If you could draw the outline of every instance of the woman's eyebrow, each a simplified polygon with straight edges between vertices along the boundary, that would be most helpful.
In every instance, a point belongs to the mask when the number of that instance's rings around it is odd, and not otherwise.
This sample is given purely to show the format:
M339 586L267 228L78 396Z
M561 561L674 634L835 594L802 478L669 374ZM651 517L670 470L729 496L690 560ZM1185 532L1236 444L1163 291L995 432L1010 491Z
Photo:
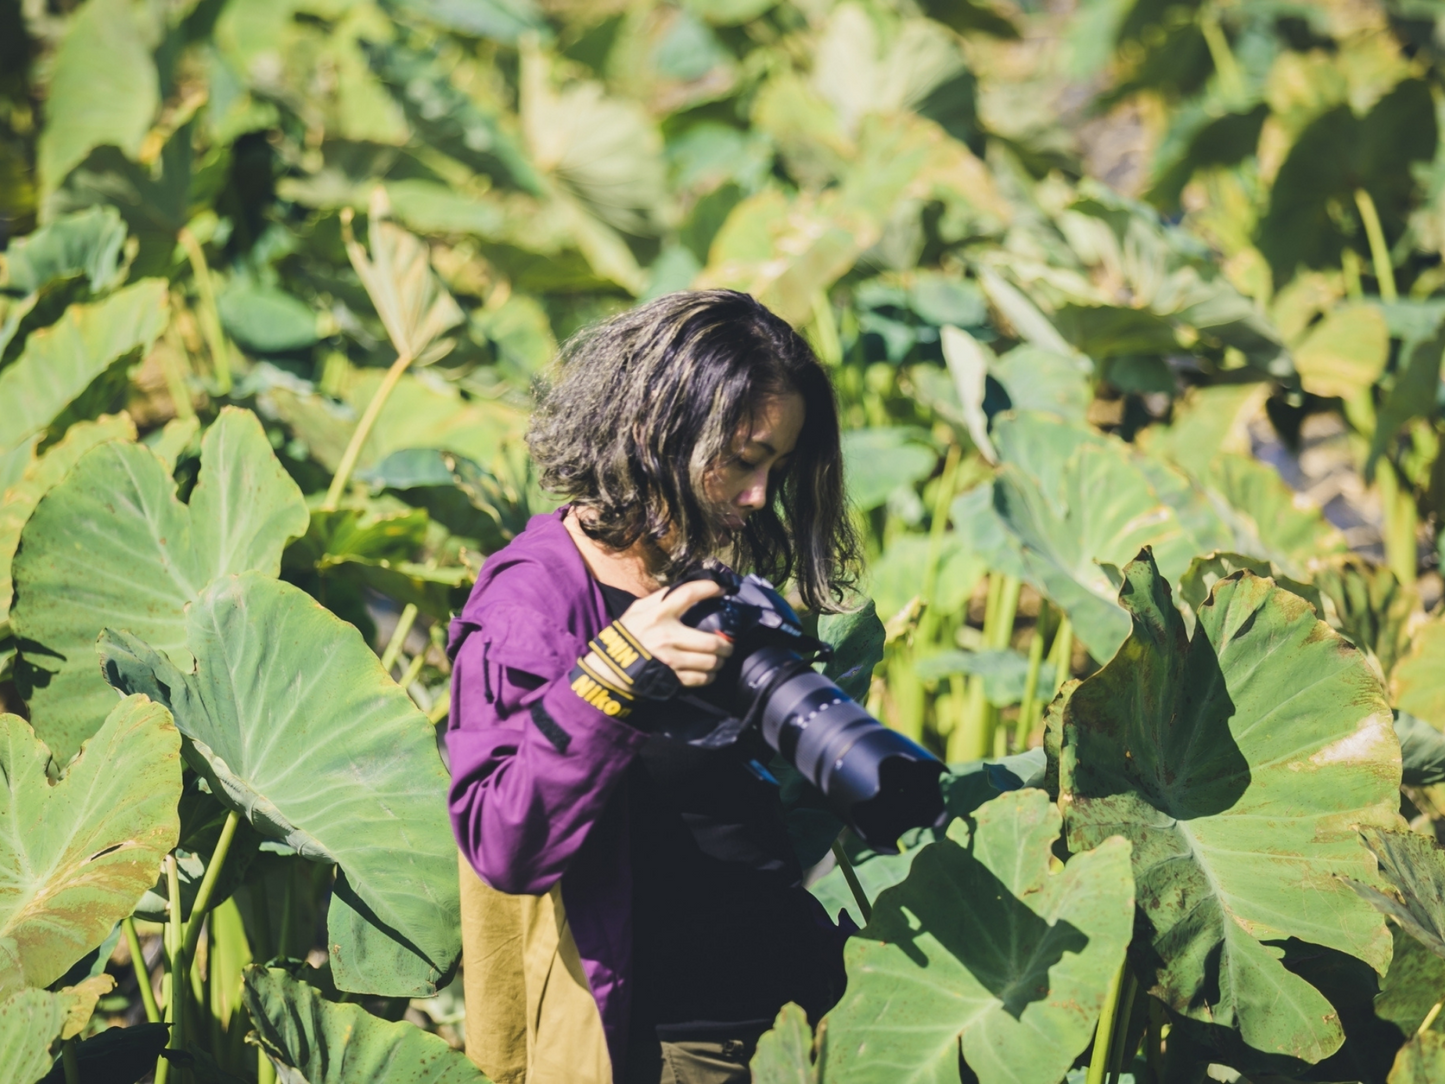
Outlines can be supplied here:
M749 444L756 445L766 450L769 455L773 455L777 454L776 448L768 442L754 438L749 438Z

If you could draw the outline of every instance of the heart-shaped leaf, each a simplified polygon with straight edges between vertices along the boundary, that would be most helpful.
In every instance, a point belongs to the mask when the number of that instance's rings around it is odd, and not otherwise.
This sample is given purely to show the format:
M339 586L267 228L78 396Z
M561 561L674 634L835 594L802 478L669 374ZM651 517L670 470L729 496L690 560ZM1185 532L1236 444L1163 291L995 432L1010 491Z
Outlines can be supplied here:
M114 985L114 980L105 975L53 993L43 989L27 988L18 990L0 1002L0 1066L4 1067L6 1084L31 1084L44 1078L51 1069L54 1058L50 1046L57 1040L75 1035L88 1019L98 998Z
M803 1008L789 1002L779 1013L772 1029L759 1039L750 1067L754 1084L815 1084L818 1080L818 1069L812 1061L813 1034Z
M216 580L192 603L186 616L184 645L196 663L183 671L162 654L127 633L107 630L100 645L109 679L121 689L145 691L169 704L185 737L187 763L206 778L215 796L250 819L256 829L312 860L340 864L329 923L332 968L338 987L393 996L431 996L451 971L460 950L455 847L446 812L447 773L438 755L432 726L386 673L355 627L342 621L295 587L254 572ZM373 941L359 947L347 932L363 921L393 943L383 952Z
M244 1001L256 1030L256 1042L287 1080L303 1080L311 1084L350 1084L355 1081L387 1081L391 1084L486 1084L488 1078L459 1051L452 1050L444 1040L408 1022L389 1022L370 1014L359 1004L334 1004L323 999L318 990L281 969L252 966L245 970Z
M30 334L20 357L0 371L0 402L6 405L0 416L0 452L9 452L47 429L83 392L118 360L144 351L164 329L168 318L166 281L146 278L91 305L71 305L55 325Z
M1398 1052L1387 1079L1387 1084L1442 1084L1445 1080L1445 1034L1428 1031L1414 1036Z
M1119 968L1132 930L1134 905L1128 843L1117 838L1073 857L1059 874L1050 873L1051 848L1059 833L1061 814L1042 791L1030 789L1005 794L979 809L972 833L956 820L948 838L927 846L914 860L906 881L879 896L869 926L847 943L848 992L828 1017L826 1079L844 1084L856 1082L957 1080L959 1050L982 1084L1056 1084L1089 1042L1111 978Z
M1254 1048L1317 1063L1344 1041L1336 1013L1322 994L1284 968L1272 943L1294 938L1352 953L1383 974L1390 958L1390 936L1382 921L1349 892L1340 875L1375 883L1373 861L1356 839L1356 825L1397 825L1399 750L1379 681L1363 656L1319 621L1306 601L1243 569L1220 581L1201 607L1192 641L1148 550L1125 568L1120 600L1132 617L1133 632L1112 661L1075 689L1064 710L1060 782L1071 848L1090 847L1116 833L1133 841L1135 879L1156 962L1151 991L1182 1015L1237 1028Z
M135 440L136 428L127 414L103 417L95 422L81 422L71 426L63 439L27 468L20 482L4 492L4 501L0 505L0 621L8 616L12 593L11 566L20 538L22 529L42 497L61 481L87 451L99 444L114 440Z
M22 548L14 563L16 597L11 620L23 647L17 672L36 730L59 760L69 757L98 726L115 698L96 666L93 645L102 628L126 629L163 651L184 650L184 610L215 577L255 568L275 576L286 540L306 531L307 513L302 495L276 458L258 420L250 412L227 407L203 438L199 479L187 506L176 497L175 484L156 455L142 446L114 441L90 450L42 500L21 533Z
M73 963L100 944L154 881L161 859L177 841L180 826L176 811L181 791L180 737L166 709L140 695L120 702L55 785L46 777L51 754L22 718L0 714L0 893L0 944L9 941L18 957L19 971L10 976L42 987L63 976Z

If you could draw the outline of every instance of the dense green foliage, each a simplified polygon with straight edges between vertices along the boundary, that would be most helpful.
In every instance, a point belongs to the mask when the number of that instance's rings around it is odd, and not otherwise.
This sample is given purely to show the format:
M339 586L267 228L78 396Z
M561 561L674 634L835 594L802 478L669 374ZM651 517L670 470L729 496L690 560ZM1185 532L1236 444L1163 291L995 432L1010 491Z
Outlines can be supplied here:
M791 1006L757 1049L758 1081L1099 1083L1112 1075L1416 1082L1443 1078L1445 858L1433 839L1445 809L1445 615L1440 612L1445 322L1445 7L1430 0L1091 0L1049 5L1017 0L0 0L0 654L0 1061L19 1084L155 1065L158 1080L482 1079L459 1053L457 882L435 731L449 712L443 630L484 560L552 502L537 486L520 436L558 343L586 324L665 291L712 284L750 290L806 334L833 375L844 415L847 482L867 547L866 608L818 624L839 649L833 675L883 719L946 757L949 825L909 834L895 857L840 840L865 900L825 860L811 889L833 911L872 912L848 948L849 993L815 1029ZM799 810L796 843L810 865L826 851L823 820Z

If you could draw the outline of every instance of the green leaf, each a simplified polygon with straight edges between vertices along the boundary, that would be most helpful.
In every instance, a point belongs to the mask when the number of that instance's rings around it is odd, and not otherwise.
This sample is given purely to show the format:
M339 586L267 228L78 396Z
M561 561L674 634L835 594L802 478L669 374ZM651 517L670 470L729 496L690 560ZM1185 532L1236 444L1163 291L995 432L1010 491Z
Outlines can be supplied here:
M1326 315L1294 350L1294 363L1305 391L1323 397L1339 397L1350 399L1372 386L1384 370L1389 355L1390 337L1384 316L1376 305L1362 303L1344 306Z
M1002 707L1018 704L1022 698L1029 666L1028 659L1019 652L1012 649L1001 649L970 651L948 649L919 659L914 669L921 681L932 682L954 675L966 674L979 676L983 678L986 697L991 704Z
M260 353L281 353L311 346L318 341L317 314L297 298L277 288L264 286L250 281L242 281L221 295L217 302L220 316L226 331L242 346Z
M1445 618L1437 616L1415 630L1408 653L1396 663L1391 674L1391 690L1393 701L1400 709L1427 721L1438 730L1445 731Z
M1202 469L1186 462L1179 465L1193 475L1213 497L1215 509L1235 538L1235 545L1241 550L1279 563L1293 575L1302 578L1317 558L1348 551L1344 537L1307 498L1292 492L1274 468L1245 455L1222 453L1213 457Z
M1317 616L1324 617L1325 608L1319 591L1311 585L1294 580L1284 574L1271 562L1233 553L1216 552L1206 556L1196 557L1180 580L1180 602L1187 608L1187 620L1192 621L1207 600L1216 584L1234 573L1244 569L1261 578L1272 579L1276 585L1297 595L1309 603Z
M11 617L18 638L25 642L17 672L37 731L60 760L70 756L103 720L115 697L96 666L93 645L103 627L129 630L162 650L184 652L185 609L215 577L255 568L275 576L286 540L305 531L307 515L303 497L274 455L259 421L250 412L227 407L203 438L199 477L188 506L176 499L175 484L156 455L142 446L112 440L88 451L63 480L43 498L21 533L22 548L14 563L16 600Z
M53 786L47 776L52 754L21 718L0 714L0 850L0 945L9 944L18 957L18 977L28 985L45 986L57 980L84 954L100 944L154 881L159 862L179 837L177 806L181 788L180 738L165 707L135 695L116 705L101 728Z
M1043 778L1044 759L1040 749L995 760L950 765L940 783L949 820L970 816L976 809L1003 793L1040 784ZM851 836L849 856L867 898L873 902L882 891L904 880L913 861L926 845L944 837L941 830L926 828L907 832L900 841L902 848L898 854L879 854L864 847ZM841 871L836 867L808 887L832 917L846 910L858 926L864 921L854 896Z
M42 1079L50 1071L54 1057L50 1048L56 1040L76 1033L80 1029L74 1022L78 1017L82 1025L89 1017L98 998L114 982L108 979L94 980L53 993L42 989L29 988L18 990L0 1002L0 1062L5 1068L7 1084L31 1084Z
M1374 1000L1374 1011L1378 1018L1392 1022L1406 1035L1414 1034L1431 1008L1445 993L1445 960L1396 924L1392 924L1393 950L1390 967Z
M819 1079L819 1071L812 1062L813 1035L804 1010L794 1003L789 1003L780 1010L772 1029L759 1038L755 1053L749 1064L754 1084L815 1084Z
M329 924L332 970L339 988L397 996L431 996L451 972L460 950L455 848L446 812L447 774L437 753L433 727L385 672L359 633L295 587L254 572L215 579L189 607L183 641L196 663L184 671L134 636L108 629L100 644L107 675L119 688L145 690L168 701L187 740L185 756L223 802L247 817L258 831L312 860L340 865ZM397 943L388 960L370 944L362 955L346 933L358 920L355 911Z
M1389 675L1410 640L1409 627L1418 608L1418 598L1414 590L1402 586L1392 571L1351 553L1324 563L1313 570L1312 581L1334 610L1329 617L1331 625L1357 647L1376 658L1383 673ZM1425 704L1412 707L1397 697L1397 704L1428 720L1436 721ZM1420 653L1428 656L1428 644Z
M1394 712L1396 733L1401 745L1402 767L1402 783L1411 786L1428 786L1445 781L1445 735L1427 722L1397 708Z
M916 430L904 427L851 430L843 434L844 467L850 501L865 512L883 503L891 492L901 486L912 486L932 473L938 461L937 452L919 440L927 440Z
M982 1084L1055 1084L1089 1043L1109 979L1120 966L1133 926L1133 891L1127 842L1116 838L1072 858L1060 873L1050 874L1049 865L1061 815L1040 790L1024 790L1001 796L978 810L972 832L957 820L946 839L930 845L916 857L906 881L880 895L868 926L845 945L849 990L828 1017L827 1078L843 1084L908 1080L956 1080L959 1051Z
M369 228L370 257L357 241L347 240L347 254L380 317L396 352L412 358L414 364L426 364L428 350L442 333L462 322L465 315L431 269L429 248L414 235L384 218L389 210L381 190L373 200Z
M84 274L93 293L100 294L116 283L127 229L114 207L96 207L57 218L28 236L16 239L5 254L6 287L24 293L32 293L56 280Z
M80 422L70 427L63 439L27 468L21 480L10 489L0 489L5 499L0 505L0 620L7 619L12 595L11 567L23 528L41 499L65 477L83 455L93 447L112 440L134 441L136 434L135 426L127 414L103 418L93 422Z
M1008 393L1011 407L1017 411L1045 412L1056 414L1072 422L1083 424L1092 395L1089 379L1091 370L1087 360L1075 355L1064 355L1026 343L999 356L991 367L991 372Z
M870 562L868 570L869 593L876 600L880 617L887 621L904 608L922 589L922 573L930 552L930 539L924 534L901 534L892 538L878 560ZM957 614L966 605L980 579L990 570L986 559L965 546L954 532L948 532L943 537L938 554L938 569L932 604L945 614Z
M1445 1084L1445 1035L1431 1030L1413 1037L1398 1051L1387 1080L1387 1084Z
M37 162L42 197L52 193L93 148L111 145L133 158L138 154L160 103L159 75L150 53L158 39L146 10L123 0L92 0L79 8L51 63L45 125L39 139Z
M14 450L30 438L45 431L74 400L117 361L145 351L164 328L168 319L166 282L148 278L93 304L71 306L54 326L31 333L19 358L0 372L0 401L8 405L0 417L0 452Z
M356 1081L386 1081L390 1084L486 1084L487 1078L461 1052L452 1050L444 1040L408 1022L389 1022L372 1015L359 1004L336 1004L325 1001L317 990L280 969L252 966L245 969L244 1002L255 1028L258 1045L275 1064L282 1080L303 1080L310 1084L349 1084Z
M867 599L855 612L821 615L818 622L818 637L834 647L834 655L823 671L825 675L857 702L866 700L875 666L882 660L885 633L872 599Z
M399 6L417 14L427 21L460 33L489 39L506 44L514 44L526 33L548 34L548 26L537 4L532 0L400 0Z
M1356 826L1397 824L1399 754L1388 707L1369 663L1318 620L1306 601L1244 570L1216 583L1209 601L1200 607L1192 641L1148 550L1125 568L1120 600L1131 615L1133 631L1114 659L1075 689L1064 710L1060 781L1071 849L1091 846L1116 833L1131 839L1140 904L1159 961L1151 992L1183 1016L1240 1029L1245 1042L1259 1050L1318 1063L1344 1042L1336 1013L1321 993L1284 968L1272 943L1295 938L1353 954L1383 973L1389 960L1390 937L1382 921L1351 895L1341 876L1374 881L1372 862L1356 838Z
M967 544L988 558L995 569L1020 575L1068 613L1079 637L1098 659L1108 659L1128 633L1128 618L1114 600L1116 585L1108 570L1123 564L1144 545L1153 545L1171 576L1184 573L1196 544L1151 478L1120 441L1065 424L1048 415L1022 414L997 418L993 434L1002 462L988 505L985 494L955 502L952 518ZM1151 465L1175 489L1188 484Z
M1360 830L1365 845L1378 861L1381 878L1396 891L1392 894L1367 884L1352 880L1351 887L1382 913L1391 917L1414 938L1438 955L1445 959L1445 853L1433 839L1413 831L1385 831L1367 827Z

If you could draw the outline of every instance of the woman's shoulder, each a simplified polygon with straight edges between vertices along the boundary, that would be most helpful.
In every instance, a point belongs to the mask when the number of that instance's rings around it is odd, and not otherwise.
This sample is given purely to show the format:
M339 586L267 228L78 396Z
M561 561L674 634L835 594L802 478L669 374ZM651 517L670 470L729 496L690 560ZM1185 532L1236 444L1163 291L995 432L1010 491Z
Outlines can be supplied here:
M545 631L585 643L597 609L591 577L558 513L533 516L524 531L486 559L464 608L452 624L453 651L461 638L480 628L495 629L499 634L522 625L533 637Z

